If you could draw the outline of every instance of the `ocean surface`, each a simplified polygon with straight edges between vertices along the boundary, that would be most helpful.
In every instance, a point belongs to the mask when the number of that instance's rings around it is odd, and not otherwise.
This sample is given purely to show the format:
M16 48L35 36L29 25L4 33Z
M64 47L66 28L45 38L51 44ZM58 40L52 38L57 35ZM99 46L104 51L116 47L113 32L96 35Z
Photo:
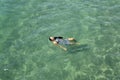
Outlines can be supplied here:
M0 80L120 80L120 0L0 0ZM48 39L51 36L62 36L65 38L74 37L81 45L69 45L65 46L69 50L65 51L58 47L53 45Z

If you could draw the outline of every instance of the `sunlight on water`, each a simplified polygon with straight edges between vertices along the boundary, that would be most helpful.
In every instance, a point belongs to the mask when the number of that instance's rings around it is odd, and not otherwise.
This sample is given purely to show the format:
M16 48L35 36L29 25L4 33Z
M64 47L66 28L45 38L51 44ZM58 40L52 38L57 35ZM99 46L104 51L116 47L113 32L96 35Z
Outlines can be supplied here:
M119 10L120 6L119 7L120 1L118 0L88 0L90 1L82 0L50 0L52 1L44 0L18 0L20 1L12 0L0 0L0 80L120 80L120 27L119 29L120 21L120 14ZM49 36L62 36L66 38L70 37L74 37L81 45L76 45L66 46L69 51L65 51L55 46L48 40Z

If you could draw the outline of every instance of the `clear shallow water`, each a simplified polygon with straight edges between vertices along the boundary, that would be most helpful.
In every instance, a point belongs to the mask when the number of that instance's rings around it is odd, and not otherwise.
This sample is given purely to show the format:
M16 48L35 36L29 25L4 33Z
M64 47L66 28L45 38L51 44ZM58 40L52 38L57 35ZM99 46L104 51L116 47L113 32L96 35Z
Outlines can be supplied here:
M120 80L120 26L120 11L119 13L120 5L120 0L91 0L87 1L83 0L59 0L61 1L55 0L50 1L46 0L22 0L18 1L14 0L0 0L0 80ZM61 49L57 47L53 46L53 44L48 41L48 36L64 36L65 38L69 37L73 37L77 39L77 41L81 43L81 45L68 46L68 51L66 52Z

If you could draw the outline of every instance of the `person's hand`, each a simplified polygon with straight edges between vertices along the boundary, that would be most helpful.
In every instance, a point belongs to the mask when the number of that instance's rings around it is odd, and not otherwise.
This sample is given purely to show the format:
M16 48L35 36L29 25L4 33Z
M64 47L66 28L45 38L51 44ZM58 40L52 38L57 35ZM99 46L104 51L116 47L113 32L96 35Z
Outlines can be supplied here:
M58 46L66 51L67 51L67 48L60 45L58 45Z
M67 48L64 48L65 51L67 51Z

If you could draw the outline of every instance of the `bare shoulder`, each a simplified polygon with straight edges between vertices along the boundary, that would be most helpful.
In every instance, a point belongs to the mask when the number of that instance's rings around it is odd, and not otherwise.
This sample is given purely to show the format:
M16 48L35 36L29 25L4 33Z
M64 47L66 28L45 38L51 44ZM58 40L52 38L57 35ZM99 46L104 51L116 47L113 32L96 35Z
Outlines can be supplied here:
M58 43L55 41L53 41L53 44L57 45Z

